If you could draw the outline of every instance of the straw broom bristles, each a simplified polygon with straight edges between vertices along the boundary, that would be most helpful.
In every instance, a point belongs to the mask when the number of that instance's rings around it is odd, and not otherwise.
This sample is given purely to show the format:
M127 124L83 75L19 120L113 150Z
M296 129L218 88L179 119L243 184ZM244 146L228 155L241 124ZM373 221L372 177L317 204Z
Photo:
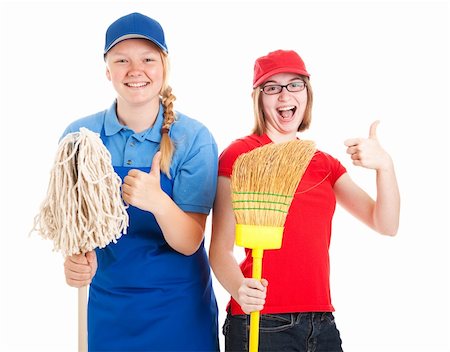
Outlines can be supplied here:
M296 140L279 144L270 144L260 147L242 155L235 161L231 178L232 200L236 223L241 224L264 226L284 226L287 213L298 185L308 165L316 150L314 141L307 141Z
M112 167L110 154L97 134L85 128L81 128L79 132L69 133L60 142L51 174L46 198L42 204L39 213L35 218L32 231L36 231L44 238L53 240L54 250L60 250L64 256L85 253L98 247L103 248L111 242L116 242L127 229L129 218L124 204L121 197L121 180Z

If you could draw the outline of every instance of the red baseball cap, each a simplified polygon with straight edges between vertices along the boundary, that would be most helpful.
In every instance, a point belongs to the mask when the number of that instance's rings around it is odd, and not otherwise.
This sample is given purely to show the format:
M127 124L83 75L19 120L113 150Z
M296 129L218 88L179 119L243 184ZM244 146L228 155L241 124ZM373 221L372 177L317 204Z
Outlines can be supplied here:
M264 82L268 78L273 75L284 72L295 73L310 77L309 73L307 71L304 63L300 56L295 51L289 50L278 50L269 53L268 55L258 58L255 62L254 69L253 88L255 88Z

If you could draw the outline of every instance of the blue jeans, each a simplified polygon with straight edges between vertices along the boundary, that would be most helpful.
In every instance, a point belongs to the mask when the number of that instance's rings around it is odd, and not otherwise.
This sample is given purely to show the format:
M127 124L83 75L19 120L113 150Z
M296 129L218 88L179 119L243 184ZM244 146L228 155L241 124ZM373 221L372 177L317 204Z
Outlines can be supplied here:
M275 352L286 351L319 352L342 352L341 341L339 332L336 327L333 314L330 312L314 312L312 313L262 314L260 320L259 351ZM223 333L225 336L225 352L248 351L249 329L250 319L250 315L238 315L232 316L229 312L223 326Z

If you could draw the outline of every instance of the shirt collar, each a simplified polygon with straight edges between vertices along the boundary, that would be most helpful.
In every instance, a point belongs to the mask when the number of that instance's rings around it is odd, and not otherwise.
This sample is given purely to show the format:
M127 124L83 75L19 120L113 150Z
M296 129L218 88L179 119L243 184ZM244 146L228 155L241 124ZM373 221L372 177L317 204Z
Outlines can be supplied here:
M140 141L142 141L146 139L156 143L160 143L161 139L161 130L163 122L163 113L164 109L161 103L160 104L158 114L154 124L152 127L140 133L135 133L134 137ZM104 127L106 136L111 136L118 133L122 130L131 130L126 126L119 123L116 111L116 101L115 101L106 112L105 116Z

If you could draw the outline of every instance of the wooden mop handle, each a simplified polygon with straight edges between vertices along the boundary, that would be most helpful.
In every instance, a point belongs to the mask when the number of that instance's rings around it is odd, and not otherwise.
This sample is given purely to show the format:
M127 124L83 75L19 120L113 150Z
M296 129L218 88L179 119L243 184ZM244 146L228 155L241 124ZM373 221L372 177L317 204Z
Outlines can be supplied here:
M78 288L78 352L87 352L87 285L82 287Z
M254 312L251 312L250 317L250 325L249 348L249 352L258 352L259 334L259 328L260 314L259 310ZM253 261L252 276L254 278L260 280L262 275L262 267L263 249L253 249L252 252Z

